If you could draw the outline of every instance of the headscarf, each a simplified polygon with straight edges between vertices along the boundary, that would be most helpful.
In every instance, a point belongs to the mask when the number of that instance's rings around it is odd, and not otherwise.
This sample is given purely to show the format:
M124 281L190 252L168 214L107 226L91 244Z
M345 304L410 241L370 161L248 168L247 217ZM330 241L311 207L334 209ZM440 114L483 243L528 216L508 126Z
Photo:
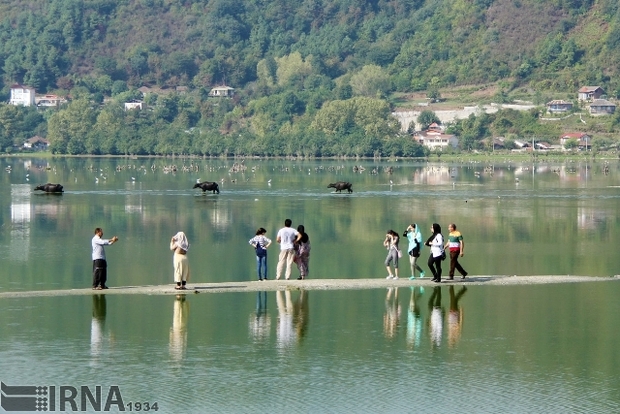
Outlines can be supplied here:
M189 243L187 238L184 232L183 233L182 231L177 233L174 237L176 246L186 251L189 249Z
M422 235L419 227L417 223L414 223L415 228L414 233L414 240L415 240L417 245L421 248Z
M433 234L428 238L425 244L428 245L433 241L436 236L436 235L441 233L441 228L439 224L437 223L433 223L432 226L433 230Z

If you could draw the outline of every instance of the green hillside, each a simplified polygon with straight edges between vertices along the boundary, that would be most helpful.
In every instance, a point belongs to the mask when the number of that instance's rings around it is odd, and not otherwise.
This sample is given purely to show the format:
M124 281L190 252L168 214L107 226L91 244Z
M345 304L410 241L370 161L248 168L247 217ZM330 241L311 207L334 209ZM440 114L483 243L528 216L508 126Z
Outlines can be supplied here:
M505 100L524 93L554 96L572 96L580 85L601 85L610 99L620 96L619 68L620 56L620 8L616 0L407 0L383 1L339 0L211 0L52 0L47 1L7 0L0 5L0 72L3 101L8 101L10 85L22 82L38 91L71 96L72 104L52 114L29 114L27 109L0 109L0 146L5 147L35 132L49 137L58 153L112 153L281 154L327 155L420 154L420 149L400 135L389 115L396 96L419 91L444 91L464 85L496 83ZM122 101L143 96L136 89L145 86L156 92L146 95L149 113L124 113ZM206 96L212 87L224 84L236 88L235 98L216 102ZM187 94L168 93L180 85L187 88ZM615 128L615 121L603 127L606 131Z

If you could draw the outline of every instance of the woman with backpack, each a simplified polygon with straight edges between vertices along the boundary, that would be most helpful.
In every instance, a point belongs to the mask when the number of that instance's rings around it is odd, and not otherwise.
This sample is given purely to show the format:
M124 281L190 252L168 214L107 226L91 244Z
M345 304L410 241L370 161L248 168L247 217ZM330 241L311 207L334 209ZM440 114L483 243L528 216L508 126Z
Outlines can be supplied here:
M253 246L256 252L256 256L258 279L260 281L267 280L267 249L270 245L272 241L266 237L265 238L266 230L261 227L256 232L256 236L249 240L249 244Z

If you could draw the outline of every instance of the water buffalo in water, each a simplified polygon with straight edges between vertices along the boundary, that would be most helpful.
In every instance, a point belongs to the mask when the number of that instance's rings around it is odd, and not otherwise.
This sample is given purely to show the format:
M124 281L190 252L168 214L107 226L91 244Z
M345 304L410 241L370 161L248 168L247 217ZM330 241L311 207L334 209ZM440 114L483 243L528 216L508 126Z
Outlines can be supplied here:
M348 193L352 193L352 184L348 182L340 181L338 182L329 184L326 188L336 188L335 192L341 192L341 190L348 190Z
M207 191L212 191L215 195L216 191L219 195L220 192L218 183L214 182L210 182L206 182L198 183L194 184L193 188L201 188L203 192L203 193Z
M63 191L63 186L59 184L56 184L48 183L46 184L37 186L34 190L39 190L43 191L47 193L62 193Z

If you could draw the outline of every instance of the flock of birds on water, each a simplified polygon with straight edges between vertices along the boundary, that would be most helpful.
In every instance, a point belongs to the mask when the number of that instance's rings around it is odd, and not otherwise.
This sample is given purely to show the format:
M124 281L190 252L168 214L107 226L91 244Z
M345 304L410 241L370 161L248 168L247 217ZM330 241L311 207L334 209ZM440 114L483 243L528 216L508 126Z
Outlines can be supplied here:
M114 172L133 171L137 173L129 178L135 184L137 174L147 174L149 169L152 173L160 171L166 174L189 173L196 174L204 171L212 175L226 173L229 178L220 178L217 182L221 184L228 182L234 184L240 179L232 175L240 173L245 177L240 180L251 181L249 177L244 176L248 170L254 174L262 167L256 165L248 167L244 160L240 162L235 162L230 166L223 165L202 167L197 163L192 162L178 166L174 164L159 166L153 163L150 167L144 165L128 164L119 164L114 168ZM311 168L281 165L281 166L272 167L272 171L282 173L300 171L311 175L314 170L315 175L325 171L330 172L341 173L351 169L353 173L362 174L368 170L362 165L355 165L349 168L344 165L318 166ZM455 178L457 173L456 167L430 165L423 168L429 173L442 173L448 170L451 178ZM88 171L100 174L94 177L95 184L108 179L105 170L91 165L87 166ZM395 167L391 166L378 167L374 166L367 172L371 175L378 175L382 173L392 176ZM493 177L496 167L487 165L480 170L474 170L474 176L479 179L484 175ZM33 169L50 171L56 174L56 167L48 165L36 165ZM576 174L577 168L573 165L575 161L569 161L569 165L565 167L564 171L569 174ZM610 172L609 161L603 161L602 173L607 176ZM507 169L517 168L522 172L531 171L529 166L512 167L509 163ZM560 176L561 169L555 166L550 171ZM4 171L11 173L13 167L7 166ZM26 182L30 182L30 172L25 175ZM390 178L388 182L391 187L395 184ZM518 185L520 181L516 176L514 182ZM195 183L201 183L203 179L197 178ZM267 184L271 187L272 180L268 179ZM469 164L480 164L479 160ZM457 184L453 182L453 187Z

